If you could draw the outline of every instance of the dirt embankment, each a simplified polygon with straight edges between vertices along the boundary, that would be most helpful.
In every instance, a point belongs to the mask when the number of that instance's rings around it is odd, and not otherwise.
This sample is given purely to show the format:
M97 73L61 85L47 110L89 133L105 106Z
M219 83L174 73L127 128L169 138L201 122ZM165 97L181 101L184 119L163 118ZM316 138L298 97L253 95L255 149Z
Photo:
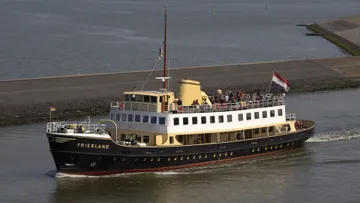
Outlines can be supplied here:
M51 116L56 119L68 119L86 115L105 114L109 109L111 101L120 100L122 93L133 89L139 90L150 73L149 71L136 72L86 75L32 79L0 81L0 126L38 122L44 122L49 120L49 105L55 105L57 109ZM210 95L215 93L217 89L236 91L241 90L251 92L260 89L267 90L272 77L272 71L275 71L291 82L291 93L302 92L308 92L346 88L360 87L360 82L353 74L349 74L349 70L360 75L359 67L360 57L347 57L341 58L306 60L243 64L203 67L197 67L173 69L169 72L172 77L170 84L170 90L178 92L178 80L185 78L201 81L202 89ZM157 76L161 76L162 70L157 70L151 74L150 78L143 90L158 90L162 83L153 79Z

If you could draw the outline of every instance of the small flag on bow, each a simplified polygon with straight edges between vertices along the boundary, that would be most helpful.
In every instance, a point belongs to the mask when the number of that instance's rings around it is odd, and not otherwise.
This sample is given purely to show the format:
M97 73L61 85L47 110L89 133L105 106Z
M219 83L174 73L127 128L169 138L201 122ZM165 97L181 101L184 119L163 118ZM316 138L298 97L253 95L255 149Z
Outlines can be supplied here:
M50 112L52 112L56 111L56 107L54 106L50 106Z

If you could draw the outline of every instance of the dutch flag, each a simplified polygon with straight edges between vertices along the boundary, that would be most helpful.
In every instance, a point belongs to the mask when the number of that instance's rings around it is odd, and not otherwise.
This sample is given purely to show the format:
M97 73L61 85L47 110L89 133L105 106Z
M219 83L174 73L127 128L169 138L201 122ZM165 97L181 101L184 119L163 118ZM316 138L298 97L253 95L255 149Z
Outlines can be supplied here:
M278 74L274 71L273 72L272 83L274 83L278 86L282 88L287 92L290 90L290 84L287 80L283 78Z

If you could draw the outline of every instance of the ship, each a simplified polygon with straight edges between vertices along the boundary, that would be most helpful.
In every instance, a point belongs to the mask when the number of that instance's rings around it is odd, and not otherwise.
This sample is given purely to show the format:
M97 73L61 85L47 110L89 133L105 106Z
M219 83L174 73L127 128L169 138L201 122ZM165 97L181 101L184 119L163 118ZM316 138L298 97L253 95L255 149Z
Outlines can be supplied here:
M166 74L166 37L167 7L165 7L165 28L163 46L160 53L164 61L163 76L156 78L161 80L162 88L153 91L135 90L123 92L123 100L110 102L109 119L101 119L96 122L89 120L82 122L60 121L47 121L46 134L50 150L58 173L96 176L125 173L166 171L199 167L232 162L243 159L247 159L284 152L293 149L303 147L305 142L314 134L315 122L310 120L297 119L294 113L286 114L285 101L285 94L281 92L276 94L257 92L253 94L224 92L218 88L216 95L209 96L202 90L200 81L189 79L180 79L178 95L167 89L166 81L170 79ZM274 71L272 82L288 91L288 82Z

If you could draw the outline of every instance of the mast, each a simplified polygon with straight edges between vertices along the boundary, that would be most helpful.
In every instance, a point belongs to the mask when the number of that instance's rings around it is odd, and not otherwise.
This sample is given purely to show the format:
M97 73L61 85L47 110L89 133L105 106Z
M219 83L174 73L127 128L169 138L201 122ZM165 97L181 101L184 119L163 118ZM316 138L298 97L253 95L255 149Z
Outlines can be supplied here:
M165 15L164 32L164 40L163 44L164 48L164 60L163 65L164 63L163 68L163 77L166 78L166 59L167 47L167 43L166 45L167 41L167 4L165 4ZM166 80L163 81L163 87L165 91L166 89Z

